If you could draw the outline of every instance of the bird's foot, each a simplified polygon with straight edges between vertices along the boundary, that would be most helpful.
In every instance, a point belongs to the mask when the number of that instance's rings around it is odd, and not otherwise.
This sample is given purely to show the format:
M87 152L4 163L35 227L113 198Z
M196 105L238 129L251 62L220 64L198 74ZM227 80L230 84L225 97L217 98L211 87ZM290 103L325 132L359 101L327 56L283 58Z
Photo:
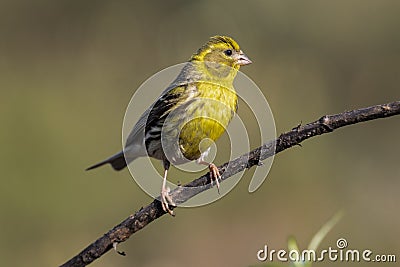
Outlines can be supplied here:
M169 188L165 188L163 187L161 191L161 204L164 211L168 213L172 216L175 216L172 209L171 210L169 206L172 205L170 206L175 206L175 204L172 199L170 195L169 194L170 190Z
M220 186L219 179L221 179L221 176L219 171L216 165L212 163L211 163L208 165L210 172L211 186L213 186L213 183L214 179L217 187L218 193L219 195L220 193L220 189L219 191Z

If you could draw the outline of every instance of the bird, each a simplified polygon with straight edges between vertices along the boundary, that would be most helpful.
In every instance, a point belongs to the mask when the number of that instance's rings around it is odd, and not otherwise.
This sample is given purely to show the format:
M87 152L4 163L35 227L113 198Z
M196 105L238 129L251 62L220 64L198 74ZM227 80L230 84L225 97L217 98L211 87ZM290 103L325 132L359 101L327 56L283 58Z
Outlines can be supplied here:
M238 103L238 97L233 85L234 80L241 66L247 65L252 63L248 56L241 50L237 42L232 37L218 35L212 37L191 56L173 82L163 91L159 97L141 116L130 132L122 151L86 169L91 170L106 164L110 164L114 170L122 170L131 162L140 157L151 157L159 160L163 163L164 173L160 196L162 208L167 213L175 215L169 205L176 206L169 194L169 189L166 185L168 171L171 164L176 165L195 160L199 164L209 166L211 185L214 180L219 191L220 172L214 163L205 162L205 158L213 142L217 140L224 132L237 111Z

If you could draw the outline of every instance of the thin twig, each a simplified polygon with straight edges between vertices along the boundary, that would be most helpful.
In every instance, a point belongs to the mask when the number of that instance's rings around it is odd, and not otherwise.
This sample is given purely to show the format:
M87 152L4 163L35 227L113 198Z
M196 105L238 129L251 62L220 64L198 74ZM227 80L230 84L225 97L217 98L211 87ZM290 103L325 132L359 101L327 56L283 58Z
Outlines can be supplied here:
M288 148L298 145L303 141L312 137L323 134L332 132L336 129L349 125L376 119L389 117L400 114L400 100L386 104L373 106L366 108L344 112L339 114L322 116L319 120L307 124L303 126L299 125L288 132L282 134L275 140L268 142L261 146L219 167L220 172L223 180L227 179L235 174L253 166L259 165L261 161L266 159ZM60 266L65 267L76 267L85 266L89 264L100 257L112 248L116 248L116 244L126 241L131 235L143 228L153 221L165 214L158 199L157 199L123 221L87 247L67 262ZM202 192L211 188L209 174L205 174L189 183L174 190L170 194L176 204L182 203Z

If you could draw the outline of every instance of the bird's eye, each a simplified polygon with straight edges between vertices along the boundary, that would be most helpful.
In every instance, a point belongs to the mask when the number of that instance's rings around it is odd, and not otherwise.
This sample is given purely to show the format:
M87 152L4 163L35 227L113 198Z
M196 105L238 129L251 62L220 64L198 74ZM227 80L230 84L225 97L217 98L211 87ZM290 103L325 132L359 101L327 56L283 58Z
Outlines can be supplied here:
M232 50L228 49L229 50L225 50L224 52L227 56L231 56L232 54Z

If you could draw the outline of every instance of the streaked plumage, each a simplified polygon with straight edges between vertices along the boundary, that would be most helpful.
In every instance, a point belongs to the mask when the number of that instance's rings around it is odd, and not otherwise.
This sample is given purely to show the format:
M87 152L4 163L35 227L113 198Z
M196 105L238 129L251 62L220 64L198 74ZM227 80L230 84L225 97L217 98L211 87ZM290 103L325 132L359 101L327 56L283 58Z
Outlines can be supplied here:
M232 38L224 36L214 36L194 54L175 80L162 93L155 103L144 112L133 128L127 140L123 151L99 163L88 168L88 170L110 163L115 170L121 170L132 161L139 157L148 156L161 160L165 169L164 181L161 194L163 201L163 209L171 213L167 202L173 204L167 195L167 191L165 187L165 181L170 164L181 164L188 161L197 160L201 164L205 164L202 157L212 143L211 141L201 141L207 138L214 141L222 135L237 110L237 96L233 86L233 81L240 66L250 64L251 62ZM219 176L218 170L214 164L209 164L211 176ZM211 177L216 180L218 186L218 177Z

